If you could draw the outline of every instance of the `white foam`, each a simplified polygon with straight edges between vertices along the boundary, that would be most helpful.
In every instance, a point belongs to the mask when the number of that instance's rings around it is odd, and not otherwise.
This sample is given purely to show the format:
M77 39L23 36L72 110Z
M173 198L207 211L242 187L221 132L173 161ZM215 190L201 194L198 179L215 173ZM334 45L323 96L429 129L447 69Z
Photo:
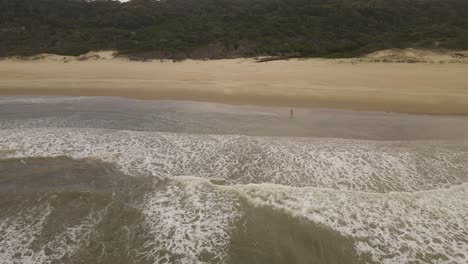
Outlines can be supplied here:
M45 219L50 215L52 208L48 205L43 205L41 207L30 209L27 214L22 214L18 213L17 215L0 219L0 262L5 263L13 263L20 260L23 263L44 263L46 259L45 255L40 253L38 254L30 248L35 240L37 235L41 232Z
M239 220L241 216L240 204L237 197L231 194L221 192L202 181L192 181L188 184L173 182L161 187L145 198L143 213L146 225L153 239L146 242L139 254L141 258L153 259L155 263L222 263L227 258L231 233L235 226L235 222Z
M268 184L239 186L234 187L249 201L257 206L269 206L325 226L338 231L345 235L353 238L358 253L369 258L378 263L468 263L468 183L448 189L410 193L400 193L394 192L383 194L329 190L306 187L302 188L283 186Z
M140 258L152 258L164 262L175 256L181 263L192 263L206 259L225 260L233 225L242 215L235 193L239 193L254 205L272 207L332 229L353 238L358 253L380 263L428 262L447 263L466 263L468 259L468 165L468 142L387 142L323 139L256 137L223 135L200 135L123 131L96 129L40 128L0 130L0 158L40 156L47 157L65 155L75 158L93 157L115 163L121 171L130 175L149 175L169 177L173 180L145 198L143 213L146 227L154 240L147 242L140 254ZM194 178L186 179L185 175L201 178L226 178L233 186L216 187L203 180ZM253 184L249 183L275 183L271 184Z
M223 135L201 135L154 132L141 132L95 129L61 128L37 128L0 130L0 149L3 157L56 156L65 155L75 158L84 158L95 157L105 161L112 161L126 174L152 175L169 177L189 175L202 178L225 178L230 183L273 183L294 186L309 186L342 190L377 192L425 190L448 187L468 181L468 142L385 142L330 139L258 137Z
M83 219L74 225L68 226L61 232L57 233L49 233L43 238L43 229L52 216L53 208L49 203L45 202L33 207L26 207L15 214L4 218L0 218L0 263L53 263L65 256L73 256L85 242L89 240L90 234L94 227L95 223L91 217Z

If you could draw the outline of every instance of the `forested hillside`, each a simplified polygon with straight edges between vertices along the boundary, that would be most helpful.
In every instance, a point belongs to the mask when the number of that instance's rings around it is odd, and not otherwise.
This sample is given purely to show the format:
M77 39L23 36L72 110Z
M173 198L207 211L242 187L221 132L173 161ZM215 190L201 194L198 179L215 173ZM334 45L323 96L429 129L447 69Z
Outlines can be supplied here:
M46 52L68 55L75 55L98 49L116 49L122 54L141 57L183 59L188 58L213 58L244 57L265 55L343 57L357 55L381 49L410 47L468 49L468 0L165 0L161 1L147 0L135 0L125 3L113 1L55 0L0 0L0 56L29 55Z

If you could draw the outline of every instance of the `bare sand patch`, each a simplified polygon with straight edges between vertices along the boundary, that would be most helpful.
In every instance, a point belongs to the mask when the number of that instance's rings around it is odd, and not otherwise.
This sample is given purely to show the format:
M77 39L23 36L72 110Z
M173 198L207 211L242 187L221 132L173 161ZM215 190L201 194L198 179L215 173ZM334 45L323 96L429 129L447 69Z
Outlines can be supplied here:
M200 61L188 60L179 62L165 61L137 62L121 58L115 58L112 52L96 52L78 57L66 57L54 55L47 55L34 59L9 58L0 61L0 95L68 95L91 96L117 96L146 99L165 99L206 101L237 104L270 105L301 107L339 108L361 110L385 111L407 113L468 115L468 63L450 63L378 63L362 60L355 64L356 59L337 60L315 59L293 59L258 63L253 59L235 59ZM375 54L368 57L387 56Z
M407 48L405 49L391 49L374 52L362 57L349 60L347 61L356 62L378 62L411 63L438 63L442 64L449 63L468 63L468 51L455 51L439 49L440 50L422 49L417 49Z

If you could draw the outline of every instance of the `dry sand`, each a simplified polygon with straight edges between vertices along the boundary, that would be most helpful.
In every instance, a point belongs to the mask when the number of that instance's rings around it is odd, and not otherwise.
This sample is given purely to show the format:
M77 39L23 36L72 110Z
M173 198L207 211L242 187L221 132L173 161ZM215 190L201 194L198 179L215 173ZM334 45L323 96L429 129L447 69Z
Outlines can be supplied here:
M394 50L371 54L366 58L333 60L317 59L278 61L259 63L252 59L237 59L202 61L187 60L180 62L165 61L139 62L113 57L111 52L97 52L77 57L66 57L54 55L39 55L29 58L11 58L0 61L0 95L69 95L92 96L119 96L146 99L170 99L219 102L236 104L275 105L297 107L343 108L348 109L398 112L407 113L468 115L468 57L457 58L444 54L419 53L414 50ZM399 53L419 58L420 63L400 63L408 57L400 57ZM388 58L397 59L388 63Z

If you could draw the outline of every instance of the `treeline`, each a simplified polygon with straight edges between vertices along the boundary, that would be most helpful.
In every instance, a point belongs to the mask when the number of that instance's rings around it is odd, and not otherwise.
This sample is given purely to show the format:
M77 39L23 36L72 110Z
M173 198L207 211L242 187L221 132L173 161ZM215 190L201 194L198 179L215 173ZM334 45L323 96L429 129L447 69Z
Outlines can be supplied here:
M107 0L86 1L82 0L0 0L0 56L29 55L40 53L53 53L67 55L77 55L92 50L114 49L125 55L143 58L219 58L259 56L263 55L341 57L354 56L382 49L412 47L431 48L468 49L468 0L161 0L135 0L124 3Z

